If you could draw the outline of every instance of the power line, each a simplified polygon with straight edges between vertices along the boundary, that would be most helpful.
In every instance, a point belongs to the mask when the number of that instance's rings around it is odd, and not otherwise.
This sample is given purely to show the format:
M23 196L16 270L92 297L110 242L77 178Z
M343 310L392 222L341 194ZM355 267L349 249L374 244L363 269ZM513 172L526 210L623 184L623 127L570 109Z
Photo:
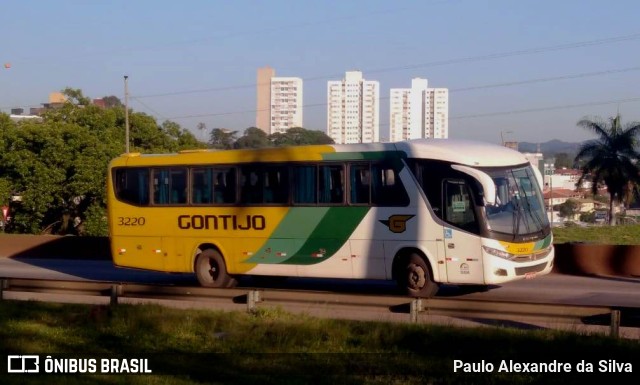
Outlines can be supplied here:
M563 44L559 45L535 48L498 53L444 60L403 66L388 67L379 69L364 70L363 72L370 73L379 73L390 72L429 67L488 60L517 56L526 55L570 49L615 43L640 39L640 33L633 34L601 39ZM246 88L253 88L259 85L254 83L241 85L219 87L169 92L136 96L139 98L149 98L156 97L173 96L197 93L202 93L232 90ZM343 76L343 74L331 74L304 78L303 81L308 82L327 80Z
M623 99L595 102L591 102L576 104L572 104L526 109L485 113L464 115L449 117L449 120L454 120L476 118L516 114L545 111L558 110L583 107L596 106L601 105L616 104L640 101L640 97L632 97Z
M146 104L137 98L133 97L130 98L143 106L148 110L150 111L158 117L161 118L166 121L171 119L168 119Z
M455 89L450 89L450 93L470 91L493 88L505 87L554 81L575 79L582 78L622 73L640 70L640 67L627 67L629 68L616 69L592 72L564 75L552 77L531 79L527 80L507 82L468 87ZM246 114L267 111L270 109L264 109L260 110L254 109L252 110L247 110L228 112L223 112L207 114L191 115L179 116L168 118L175 120L180 119L193 118L210 117L241 114ZM311 108L327 106L327 103L314 103L312 104L306 104L301 107L305 108ZM382 102L390 99L389 95L378 98Z
M567 75L552 77L532 79L528 80L498 83L454 89L450 89L449 92L454 92L469 91L492 88L505 87L518 85L539 83L552 81L574 79L605 75L635 71L640 70L640 67L631 67L629 68L600 71L594 72L582 73L571 75Z

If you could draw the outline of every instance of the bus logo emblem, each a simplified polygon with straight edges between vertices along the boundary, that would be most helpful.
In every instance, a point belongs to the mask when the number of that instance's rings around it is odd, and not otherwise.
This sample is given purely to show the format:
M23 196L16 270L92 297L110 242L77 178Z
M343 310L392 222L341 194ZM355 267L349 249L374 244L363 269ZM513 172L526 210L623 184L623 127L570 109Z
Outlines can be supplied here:
M388 227L391 232L396 233L402 233L406 231L406 222L415 216L413 215L392 215L386 220L378 220L383 224Z

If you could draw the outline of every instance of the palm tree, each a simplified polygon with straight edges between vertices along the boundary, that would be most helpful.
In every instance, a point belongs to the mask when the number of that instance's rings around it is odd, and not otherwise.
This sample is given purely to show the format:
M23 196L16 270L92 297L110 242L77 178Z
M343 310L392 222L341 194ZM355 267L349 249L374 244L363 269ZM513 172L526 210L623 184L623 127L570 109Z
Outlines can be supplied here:
M599 138L583 143L580 147L575 159L576 162L585 161L581 168L582 174L577 183L578 187L586 177L590 176L592 183L592 193L596 195L599 185L604 184L609 194L609 224L614 226L615 220L613 213L614 202L621 202L628 194L632 193L629 188L629 181L634 185L640 183L640 171L637 164L640 154L636 149L636 136L640 131L640 123L636 122L629 123L622 129L619 114L615 118L610 118L608 122L598 119L591 120L587 119L580 120L577 125L595 133Z

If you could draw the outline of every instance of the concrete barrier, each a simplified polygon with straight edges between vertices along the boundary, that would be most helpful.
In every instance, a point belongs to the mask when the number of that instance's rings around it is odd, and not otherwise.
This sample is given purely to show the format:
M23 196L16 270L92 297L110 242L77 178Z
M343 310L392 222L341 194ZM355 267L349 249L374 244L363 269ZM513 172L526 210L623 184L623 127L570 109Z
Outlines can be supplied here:
M69 236L43 235L23 235L5 234L0 236L0 257L56 259L71 259L110 260L111 256L108 237L91 237Z
M555 245L555 253L556 257L555 268L556 272L567 274L590 275L602 275L632 277L640 277L640 245L614 245L582 243L564 243Z

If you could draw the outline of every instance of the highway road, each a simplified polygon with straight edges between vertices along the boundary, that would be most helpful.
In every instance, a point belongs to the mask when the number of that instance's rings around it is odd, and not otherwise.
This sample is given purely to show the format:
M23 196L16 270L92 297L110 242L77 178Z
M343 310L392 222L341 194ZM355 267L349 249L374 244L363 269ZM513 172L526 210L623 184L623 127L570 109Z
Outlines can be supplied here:
M461 287L446 285L440 288L437 297L467 298L472 299L515 302L632 307L640 307L640 278L632 278L595 276L589 277L558 274L553 273L549 275L527 280L516 281L493 287L484 292L472 292ZM17 258L0 258L0 277L57 280L120 282L126 283L171 284L185 286L198 286L192 274L172 274L117 268L110 261L100 260L80 260ZM329 280L292 278L283 282L273 283L256 282L247 278L239 281L239 287L251 287L282 288L292 290L303 290L397 295L393 282L342 280Z

